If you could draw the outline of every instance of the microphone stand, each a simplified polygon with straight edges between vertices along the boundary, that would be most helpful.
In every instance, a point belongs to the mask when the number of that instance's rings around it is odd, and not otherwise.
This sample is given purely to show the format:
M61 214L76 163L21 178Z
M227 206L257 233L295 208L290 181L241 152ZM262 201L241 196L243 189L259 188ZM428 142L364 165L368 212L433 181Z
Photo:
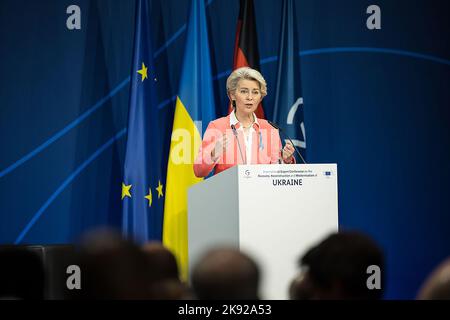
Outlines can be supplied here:
M240 154L241 158L243 164L247 164L245 163L244 162L243 156L240 143L235 125L231 125L231 127L233 131L233 133L237 141Z
M272 122L268 120L267 120L269 124L275 128L276 129L283 133L288 139L291 143L294 148L294 149L299 157L303 162L304 164L308 164L306 162L299 151L298 150L289 136L286 134L282 128Z

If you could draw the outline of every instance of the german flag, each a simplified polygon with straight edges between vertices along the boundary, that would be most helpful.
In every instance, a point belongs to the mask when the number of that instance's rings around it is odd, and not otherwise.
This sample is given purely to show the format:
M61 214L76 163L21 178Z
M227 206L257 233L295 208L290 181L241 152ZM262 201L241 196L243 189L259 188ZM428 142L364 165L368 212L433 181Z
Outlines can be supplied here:
M233 65L233 70L237 69L241 67L247 66L260 71L258 46L254 8L253 0L240 0L240 8L236 34ZM265 118L262 102L255 112L258 118ZM232 109L230 104L229 111L230 113Z

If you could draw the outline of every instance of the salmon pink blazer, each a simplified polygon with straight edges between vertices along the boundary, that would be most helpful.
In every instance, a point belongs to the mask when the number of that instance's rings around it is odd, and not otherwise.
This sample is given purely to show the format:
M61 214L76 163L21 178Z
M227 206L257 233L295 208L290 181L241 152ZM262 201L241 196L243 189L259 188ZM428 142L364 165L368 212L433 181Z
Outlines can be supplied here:
M246 154L246 150L243 131L239 130L240 123L235 124L237 137L234 134L230 122L230 115L210 122L205 132L202 143L195 161L193 167L194 172L197 177L206 177L214 169L214 175L238 164L272 164L278 163L282 162L281 153L282 146L278 130L273 127L264 119L258 119L253 125L252 145L251 160L247 163ZM211 153L215 146L216 140L225 133L227 135L228 145L226 149L220 157L214 162L211 157ZM239 145L237 141L238 138L242 152L242 157L239 149ZM295 163L295 158L293 157L291 163Z

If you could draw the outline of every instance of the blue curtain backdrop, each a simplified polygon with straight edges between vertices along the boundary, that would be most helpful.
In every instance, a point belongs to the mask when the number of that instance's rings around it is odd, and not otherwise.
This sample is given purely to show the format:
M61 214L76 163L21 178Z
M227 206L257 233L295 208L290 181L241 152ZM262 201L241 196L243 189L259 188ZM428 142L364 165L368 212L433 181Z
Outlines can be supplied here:
M303 97L308 161L314 163L337 162L339 172L339 220L341 229L359 229L371 235L381 244L387 255L387 298L413 298L424 276L449 253L450 243L450 182L450 43L449 1L378 0L376 4L381 8L381 30L368 30L366 9L373 2L362 0L296 0L295 9ZM123 175L135 18L135 1L96 0L1 0L0 9L0 243L63 243L76 241L81 233L93 227L105 224L121 228L121 186ZM185 43L189 1L171 0L156 0L152 2L151 27L157 80L159 119L166 129L162 134L162 155L168 154L175 101ZM239 0L206 0L217 115L224 115L227 109L225 82L231 68ZM282 11L282 1L258 0L255 4L261 68L268 83L268 95L265 100L267 118L272 120L276 87ZM66 8L74 3L81 8L81 30L68 30Z

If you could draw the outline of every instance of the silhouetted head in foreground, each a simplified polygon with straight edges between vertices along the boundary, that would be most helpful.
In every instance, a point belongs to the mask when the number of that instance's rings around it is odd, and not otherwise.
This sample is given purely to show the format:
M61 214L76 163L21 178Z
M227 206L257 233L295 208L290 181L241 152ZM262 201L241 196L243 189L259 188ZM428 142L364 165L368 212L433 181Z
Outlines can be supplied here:
M192 277L192 284L195 294L198 299L212 300L233 299L258 299L258 293L260 276L257 264L248 256L236 249L228 248L218 248L210 251L203 256L193 270Z
M384 260L382 251L372 239L365 235L357 232L341 232L329 236L316 246L312 248L301 258L300 263L303 270L303 277L307 284L307 293L306 298L311 299L381 299L384 286L382 279L384 278ZM367 270L372 265L380 271L378 275L376 271Z
M146 257L150 284L150 289L151 299L165 300L169 299L171 300L188 299L192 298L191 294L187 286L179 279L179 271L176 259L172 252L166 248L159 242L149 242L142 246L142 249Z
M443 262L431 273L422 286L419 292L417 299L422 300L450 300L450 257Z
M149 272L151 277L153 281L158 281L172 279L179 279L179 273L177 264L175 256L166 248L159 242L150 242L145 244L142 248L143 251L149 264Z
M299 274L291 281L289 289L289 300L311 300L314 293L311 280L305 271Z
M139 246L130 241L123 239L120 234L107 230L98 230L88 234L84 239L81 246L80 262L82 285L79 298L90 299L149 299L149 286L150 282L146 257Z
M8 246L2 246L0 249L0 300L5 299L19 300L26 299L40 300L44 298L45 274L43 264L40 258L36 253L31 251L24 247Z

